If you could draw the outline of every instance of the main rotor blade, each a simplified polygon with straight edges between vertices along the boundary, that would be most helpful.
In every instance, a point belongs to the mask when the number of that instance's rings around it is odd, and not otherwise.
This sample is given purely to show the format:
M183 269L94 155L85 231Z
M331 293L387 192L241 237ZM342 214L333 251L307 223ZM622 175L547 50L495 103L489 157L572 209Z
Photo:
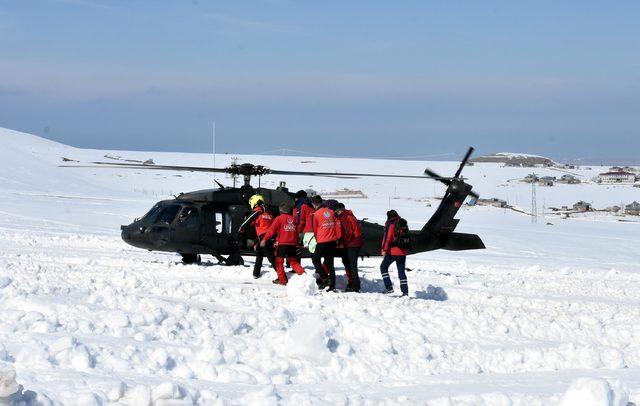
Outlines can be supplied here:
M295 171L275 170L269 169L265 175L280 175L303 176L316 176L349 179L353 179L361 177L407 178L412 179L426 179L433 178L437 180L451 180L451 178L437 176L384 174L362 173L323 172L301 171ZM93 168L97 167L106 168L121 168L167 170L178 171L203 172L228 173L230 168L214 168L186 166L160 165L112 162L90 162L98 166L74 165L59 165L62 167L74 167Z
M354 178L365 177L374 177L395 178L426 179L433 178L432 176L416 175L405 175L387 174L365 173L354 173L332 172L295 171L270 170L268 174L281 175L306 176L338 177L350 177ZM451 179L449 178L442 178L438 176L436 180L445 179Z
M423 172L432 179L438 180L445 184L446 186L450 185L451 178L442 177L428 168Z
M454 176L454 177L458 178L460 176L461 172L463 169L474 150L474 148L470 146L460 165L457 171Z
M142 169L165 170L179 171L202 172L224 173L228 172L226 168L212 168L202 167L180 166L166 165L144 164L127 163L109 162L91 162L91 163L100 166L84 165L60 165L60 167L70 167L93 168L99 167L102 168L121 168Z

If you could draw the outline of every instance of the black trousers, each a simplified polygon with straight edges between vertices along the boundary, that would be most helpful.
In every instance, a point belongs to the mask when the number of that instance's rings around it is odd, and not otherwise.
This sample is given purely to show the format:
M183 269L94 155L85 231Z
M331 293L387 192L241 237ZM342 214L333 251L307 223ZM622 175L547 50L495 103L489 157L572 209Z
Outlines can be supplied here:
M330 289L335 289L335 275L334 260L337 243L335 240L330 242L318 243L312 257L312 262L315 268L316 272L320 275L321 279L328 281L328 285Z
M360 250L360 247L349 247L345 248L339 249L341 256L342 262L344 266L348 281L348 285L357 290L360 290L360 281L358 271L358 258Z
M258 243L256 250L256 258L253 273L253 275L259 277L260 275L264 257L266 257L275 270L275 258L274 245L272 239L266 242L265 247L261 247Z

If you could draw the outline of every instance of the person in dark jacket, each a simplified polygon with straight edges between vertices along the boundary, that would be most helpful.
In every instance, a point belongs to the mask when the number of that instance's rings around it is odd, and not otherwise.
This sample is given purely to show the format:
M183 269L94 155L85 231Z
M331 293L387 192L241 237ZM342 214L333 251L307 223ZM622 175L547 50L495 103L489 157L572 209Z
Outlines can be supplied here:
M341 255L347 279L347 284L345 292L360 292L360 281L358 271L358 255L363 244L364 238L358 221L351 210L346 210L344 204L338 203L335 213L340 224L342 237L341 240Z
M312 258L313 265L320 276L317 280L318 287L322 289L328 287L328 291L335 291L335 275L334 260L337 243L341 235L341 230L336 220L334 211L324 206L322 198L317 195L312 197L312 203L315 211L312 217L313 225L313 230L316 243Z
M396 246L397 234L396 230L399 226L400 217L394 209L387 212L387 220L385 224L381 253L383 258L380 268L381 273L386 289L385 293L393 293L393 286L388 271L391 264L395 262L397 267L402 296L408 296L408 284L405 270L407 250Z
M275 268L275 259L273 242L270 240L266 240L264 245L260 243L264 240L264 237L274 220L273 215L266 209L264 198L260 195L252 195L249 201L252 212L250 216L245 220L239 228L239 232L243 234L249 226L255 227L257 238L254 245L254 249L256 253L256 258L253 271L253 276L255 279L260 278L263 261L264 257L266 256L271 265Z
M287 277L284 271L284 262L286 257L296 274L301 275L304 271L297 259L297 247L299 243L297 230L294 218L291 214L291 208L289 204L285 203L281 203L279 207L280 214L273 222L262 240L261 245L263 245L269 240L275 237L277 242L275 267L278 278L272 281L276 284L286 285L288 281Z

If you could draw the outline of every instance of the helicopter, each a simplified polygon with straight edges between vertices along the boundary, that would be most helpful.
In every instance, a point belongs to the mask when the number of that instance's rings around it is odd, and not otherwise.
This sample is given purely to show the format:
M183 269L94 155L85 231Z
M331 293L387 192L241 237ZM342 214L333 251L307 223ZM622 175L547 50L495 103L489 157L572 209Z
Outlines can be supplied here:
M317 176L352 179L362 177L433 179L444 183L447 188L438 208L421 230L410 230L410 254L442 249L454 251L484 249L485 245L478 235L453 232L460 221L454 218L467 197L480 198L460 174L474 150L470 146L453 177L443 177L426 168L423 175L402 175L359 173L315 172L276 170L250 163L236 164L223 168L215 168L132 163L92 162L92 167L221 173L243 177L244 183L241 187L226 187L216 180L218 188L181 193L172 199L157 202L144 216L136 219L130 224L121 226L121 238L128 244L141 249L179 253L184 264L201 263L201 254L213 255L222 265L244 265L243 256L256 256L253 248L256 238L252 228L244 232L239 232L240 226L251 212L248 202L250 197L256 194L262 195L269 209L277 213L277 207L282 203L294 204L294 196L282 181L276 189L251 186L251 176L280 175ZM360 219L364 242L359 255L363 257L381 256L380 245L384 231L384 226ZM305 247L301 251L301 257L310 257L311 253ZM88 167L81 165L60 165L66 167Z

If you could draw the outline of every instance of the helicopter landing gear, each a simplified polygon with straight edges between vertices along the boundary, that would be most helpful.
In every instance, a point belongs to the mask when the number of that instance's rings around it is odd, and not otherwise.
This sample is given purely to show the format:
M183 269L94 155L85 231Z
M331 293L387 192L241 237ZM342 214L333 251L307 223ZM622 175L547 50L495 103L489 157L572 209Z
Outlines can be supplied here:
M201 256L198 254L184 254L183 252L182 256L182 260L183 264L187 265L190 264L200 264L201 262Z
M244 265L244 261L242 257L239 252L229 255L224 261L225 265L233 266L238 265Z

